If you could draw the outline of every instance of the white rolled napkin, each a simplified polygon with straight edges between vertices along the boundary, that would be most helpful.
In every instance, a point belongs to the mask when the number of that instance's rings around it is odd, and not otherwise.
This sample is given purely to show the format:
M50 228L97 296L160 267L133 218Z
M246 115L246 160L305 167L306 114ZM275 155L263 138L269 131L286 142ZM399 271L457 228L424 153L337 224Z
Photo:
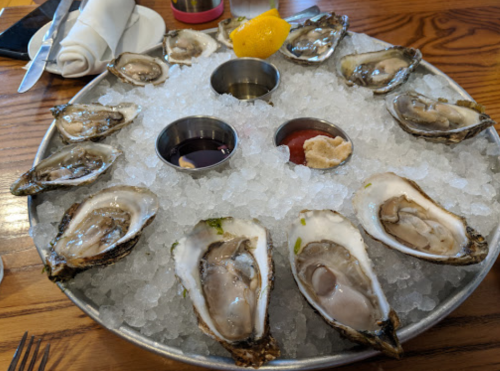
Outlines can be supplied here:
M63 77L70 78L98 74L104 71L109 60L115 56L116 47L125 30L133 25L140 18L135 10L135 0L90 0L85 7L67 36L60 42L61 48L57 56L57 63Z

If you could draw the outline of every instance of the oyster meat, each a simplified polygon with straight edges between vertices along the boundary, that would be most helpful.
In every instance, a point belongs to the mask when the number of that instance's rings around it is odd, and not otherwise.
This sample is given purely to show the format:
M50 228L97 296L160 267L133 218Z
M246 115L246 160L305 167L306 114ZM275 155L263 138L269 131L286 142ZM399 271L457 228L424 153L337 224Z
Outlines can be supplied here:
M136 118L142 108L134 103L122 103L116 106L105 106L98 104L67 104L57 106L51 109L52 114L55 118L56 122L56 126L64 143L75 143L90 140L97 141L130 124Z
M237 18L232 18L226 19L218 23L218 30L216 35L216 39L224 45L229 48L233 49L233 43L230 37L231 32L249 20L245 17L239 17Z
M47 158L43 160L33 168L21 176L11 187L11 193L18 196L32 195L58 188L90 184L96 180L100 174L104 173L115 161L123 152L109 145L88 142L65 146Z
M337 45L347 32L349 24L348 17L335 15L335 12L315 20L308 20L303 24L291 31L289 35L280 49L280 51L285 57L294 62L299 64L308 65L318 64L323 62L332 55Z
M67 280L80 271L94 267L112 264L129 254L138 241L143 229L153 221L159 206L157 196L145 188L126 186L116 186L101 191L87 198L81 203L75 203L66 212L59 226L59 232L51 244L51 248L46 260L46 267L50 279L54 281Z
M352 341L367 345L379 350L397 359L402 351L395 329L400 325L397 315L390 307L375 274L372 269L372 264L366 251L366 246L358 229L347 219L340 214L330 210L322 210L310 211L306 210L299 213L299 218L292 223L288 236L289 257L293 275L301 293L309 303L323 318L326 322Z
M168 62L172 64L176 63L179 64L192 65L192 58L204 57L208 57L219 48L219 44L212 37L205 33L188 29L186 29L169 31L165 36L163 42L164 55L168 58Z
M268 316L269 295L273 285L273 265L271 255L271 242L268 231L257 222L230 218L225 218L200 221L189 234L173 246L173 254L175 261L175 272L181 283L188 292L198 319L198 325L203 332L215 339L230 352L237 365L257 367L278 357L280 353L276 341L270 334Z
M405 82L408 78L410 74L419 64L422 58L421 52L417 49L395 46L383 50L367 53L347 55L341 58L338 67L338 72L345 80L347 84L351 86L355 84L372 89L375 94L384 94L394 89Z
M353 205L360 223L369 235L387 246L409 255L422 259L437 263L457 265L467 265L480 262L485 259L488 253L488 245L484 238L473 229L468 226L465 219L446 210L428 196L415 182L392 173L384 173L374 175L366 180L363 185L356 193L353 199Z
M444 99L435 100L410 90L399 94L387 97L386 106L388 110L398 122L402 129L417 137L421 137L429 141L449 143L458 143L465 139L473 137L483 130L497 123L484 113L484 108L480 105L472 101L460 100L453 104L449 103Z
M148 84L158 85L164 82L168 77L169 66L159 58L148 56L148 55L126 52L121 54L115 59L108 64L107 69L116 76L123 82L138 86L144 86Z

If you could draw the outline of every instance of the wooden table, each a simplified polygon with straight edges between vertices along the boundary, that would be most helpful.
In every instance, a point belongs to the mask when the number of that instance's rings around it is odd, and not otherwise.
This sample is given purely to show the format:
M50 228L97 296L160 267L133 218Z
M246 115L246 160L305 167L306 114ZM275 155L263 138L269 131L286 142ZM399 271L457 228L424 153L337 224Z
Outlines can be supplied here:
M29 225L25 198L12 196L9 191L10 184L22 173L30 168L37 149L52 119L48 108L66 102L90 81L91 77L68 81L58 76L46 73L33 89L21 96L16 92L24 72L24 62L0 57L0 253L5 265L5 277L0 286L0 369L6 369L22 334L27 330L52 344L48 370L127 370L131 371L184 370L196 370L201 369L157 356L116 337L86 316L52 283L41 272L42 264L28 232ZM350 16L351 30L365 33L390 43L420 48L427 61L438 67L465 88L473 98L487 107L487 113L500 123L500 5L497 0L457 0L451 1L429 0L337 0L333 2L326 0L281 0L280 13L286 16L315 4L326 10L332 10ZM405 355L403 360L397 361L381 356L341 369L348 370L500 370L500 262L496 263L484 281L465 303L434 328L404 344ZM190 27L174 20L167 0L141 0L140 4L153 8L163 16L169 29ZM0 18L0 31L5 29L34 8L27 6L4 9ZM192 27L198 29L215 27L217 22ZM230 15L227 1L223 18Z

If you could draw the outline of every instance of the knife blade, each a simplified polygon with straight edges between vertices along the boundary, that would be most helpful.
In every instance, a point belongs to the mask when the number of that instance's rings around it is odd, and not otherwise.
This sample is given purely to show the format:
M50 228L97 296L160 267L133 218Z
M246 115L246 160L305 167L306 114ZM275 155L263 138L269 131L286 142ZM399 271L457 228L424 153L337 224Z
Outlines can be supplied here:
M61 0L54 14L53 20L51 25L43 38L41 46L28 69L18 89L18 93L24 93L33 87L42 75L47 63L48 58L52 47L57 36L58 30L60 25L70 9L73 0Z

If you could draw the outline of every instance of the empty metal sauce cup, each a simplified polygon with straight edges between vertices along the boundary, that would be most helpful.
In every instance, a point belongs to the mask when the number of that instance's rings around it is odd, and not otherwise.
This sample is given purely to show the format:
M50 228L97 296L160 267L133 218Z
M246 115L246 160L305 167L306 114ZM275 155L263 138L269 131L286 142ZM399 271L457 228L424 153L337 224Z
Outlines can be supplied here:
M308 117L303 118L297 118L286 122L277 129L274 136L274 142L276 146L280 146L284 139L289 135L294 132L302 130L316 130L325 132L335 137L338 136L351 143L351 152L347 158L339 164L328 168L320 169L315 170L326 170L333 169L346 163L351 158L354 151L354 147L353 143L346 133L339 127L325 120Z
M195 174L200 174L213 169L219 169L226 164L236 151L238 144L238 138L237 133L233 127L219 119L214 117L198 115L194 116L185 117L175 121L166 126L159 134L156 141L156 152L160 159L168 165L180 171ZM191 139L207 139L222 143L230 151L228 155L219 161L208 166L189 168L183 167L170 162L173 153L180 144Z
M212 88L217 94L230 94L243 101L252 101L259 99L269 101L273 92L278 88L280 80L280 74L277 68L272 64L257 58L240 58L230 60L218 66L212 74L210 80Z

